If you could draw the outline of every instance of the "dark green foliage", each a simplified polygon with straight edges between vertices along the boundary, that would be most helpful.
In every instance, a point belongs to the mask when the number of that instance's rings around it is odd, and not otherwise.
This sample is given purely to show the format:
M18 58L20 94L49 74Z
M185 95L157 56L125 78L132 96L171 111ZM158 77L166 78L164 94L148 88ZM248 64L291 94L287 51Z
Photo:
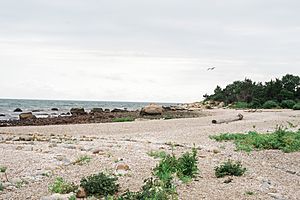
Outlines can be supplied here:
M186 181L187 181L195 177L195 176L198 172L197 161L197 151L194 147L192 151L193 152L187 152L177 159L174 155L168 155L161 160L159 164L155 167L154 172L155 176L157 176L160 180L164 181L167 185L169 184L173 177L173 174L177 174L177 175L181 180Z
M134 118L130 117L125 117L121 118L116 118L112 119L112 122L131 122L135 120Z
M257 83L249 79L245 79L244 81L235 81L231 84L227 85L223 90L220 86L217 86L212 95L204 95L206 101L209 100L221 101L228 105L229 104L233 104L233 107L240 108L262 108L262 105L267 101L271 100L277 102L281 104L284 100L292 100L297 102L300 98L300 77L288 74L279 79L272 80L264 83L259 82Z
M222 134L218 136L211 136L210 138L214 139L218 141L226 141L233 140L238 150L243 150L248 152L253 150L254 149L262 150L265 149L277 149L281 150L286 153L300 151L300 129L296 132L289 131L279 128L274 132L270 134L260 134L256 132L250 132L247 134Z
M76 191L78 187L73 183L66 182L63 178L60 177L56 178L56 179L53 184L49 186L49 191L55 193L66 194L71 192L75 192Z
M240 162L236 162L229 160L219 166L215 168L215 174L217 178L221 178L227 176L241 176L245 173L246 169L247 168L243 168Z
M242 109L247 108L251 107L250 106L247 102L235 102L237 103L233 104L232 108Z
M116 185L117 178L105 174L101 172L101 173L89 176L80 180L80 186L84 188L88 195L97 195L104 196L113 195L116 191L117 193L119 185L117 183Z
M198 172L197 163L197 152L195 148L193 148L192 153L187 152L183 154L179 159L178 157L177 170L177 174L179 177L179 178L183 180L187 178L187 179L195 177L195 176Z
M263 108L266 109L278 108L279 106L275 101L269 100L267 101L263 104Z
M300 103L298 103L293 106L293 110L300 110Z
M281 102L281 106L282 108L293 109L293 106L297 103L293 100L284 100Z
M0 184L0 191L3 191L4 189L4 187L1 181Z

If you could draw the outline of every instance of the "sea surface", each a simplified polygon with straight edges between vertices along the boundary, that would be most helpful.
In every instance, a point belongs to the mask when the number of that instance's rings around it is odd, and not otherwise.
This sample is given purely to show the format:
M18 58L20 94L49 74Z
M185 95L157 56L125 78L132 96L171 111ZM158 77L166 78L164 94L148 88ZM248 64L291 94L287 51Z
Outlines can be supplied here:
M101 108L105 109L106 108L111 109L118 108L122 109L126 108L128 110L136 110L141 108L149 104L149 102L124 102L102 101L80 101L58 100L34 100L12 99L0 99L0 116L0 120L18 119L20 112L14 112L15 109L18 108L22 109L22 112L29 112L36 111L32 113L38 117L49 117L47 116L54 117L69 112L71 108L83 108L87 111L89 111L93 108ZM174 105L174 103L156 103L164 106ZM58 111L52 111L51 108L58 108ZM6 115L2 117L1 115Z

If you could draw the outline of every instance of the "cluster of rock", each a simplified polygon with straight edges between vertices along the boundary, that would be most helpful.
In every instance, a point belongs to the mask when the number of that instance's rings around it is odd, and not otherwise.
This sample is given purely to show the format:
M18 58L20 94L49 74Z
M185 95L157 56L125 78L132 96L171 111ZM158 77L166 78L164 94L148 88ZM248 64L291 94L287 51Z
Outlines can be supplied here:
M209 100L210 101L198 102L191 103L185 104L183 104L182 107L189 110L195 110L208 109L219 108L223 108L225 107L225 103L224 102Z
M35 125L45 125L68 124L96 123L112 122L117 118L128 118L135 119L142 118L149 119L172 118L184 118L188 117L191 118L195 117L199 117L201 114L192 111L182 106L163 106L155 104L151 104L144 107L140 110L132 111L125 109L121 109L117 108L113 109L93 108L89 113L83 108L71 108L70 112L61 114L56 117L50 117L50 116L42 118L38 117L32 112L21 112L19 115L19 120L5 120L0 121L0 126L12 126ZM18 108L14 111L19 112L22 110ZM50 110L56 111L59 109L53 108Z

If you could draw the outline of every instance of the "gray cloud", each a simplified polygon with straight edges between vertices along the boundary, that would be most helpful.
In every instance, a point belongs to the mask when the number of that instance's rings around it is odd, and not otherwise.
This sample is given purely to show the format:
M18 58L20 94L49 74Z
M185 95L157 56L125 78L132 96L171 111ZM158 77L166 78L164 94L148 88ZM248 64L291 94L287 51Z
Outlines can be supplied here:
M213 0L193 0L189 1L177 0L144 0L113 1L105 0L62 0L58 1L42 0L31 0L23 1L12 0L0 2L0 60L1 76L0 83L1 97L20 98L88 99L109 100L168 101L196 101L204 94L212 92L217 84L222 85L237 79L250 78L260 81L290 73L299 74L300 22L299 6L300 2L296 0L243 0L229 0L225 1ZM216 70L212 72L205 71L208 66L217 66Z

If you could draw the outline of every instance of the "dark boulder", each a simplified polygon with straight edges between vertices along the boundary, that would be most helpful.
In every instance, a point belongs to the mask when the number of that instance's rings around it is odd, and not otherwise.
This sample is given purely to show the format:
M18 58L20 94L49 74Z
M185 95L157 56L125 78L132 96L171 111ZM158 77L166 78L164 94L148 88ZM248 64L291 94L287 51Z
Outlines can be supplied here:
M101 113L103 112L103 109L101 108L93 108L90 113L92 114Z
M85 108L71 108L71 110L70 111L73 116L84 115L86 115L87 114L84 109Z
M0 114L0 117L5 117L5 114Z
M16 112L23 112L22 109L18 108L17 108L13 111Z
M109 113L110 111L110 109L106 109L103 111Z
M123 109L114 108L111 112L127 112L127 110Z
M51 108L51 111L58 111L60 109L56 108Z

